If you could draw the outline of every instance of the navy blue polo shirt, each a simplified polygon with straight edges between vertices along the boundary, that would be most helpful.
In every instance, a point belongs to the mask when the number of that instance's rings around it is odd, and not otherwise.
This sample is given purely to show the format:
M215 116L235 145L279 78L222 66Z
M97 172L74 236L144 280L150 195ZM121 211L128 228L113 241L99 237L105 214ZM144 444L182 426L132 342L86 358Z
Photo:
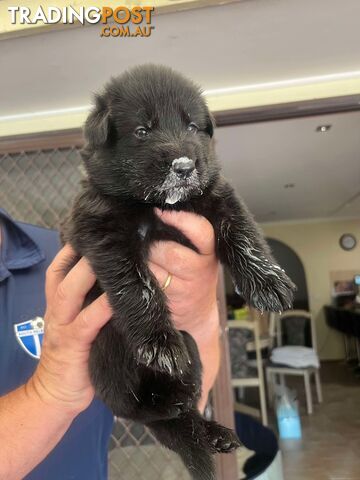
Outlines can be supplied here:
M1 230L0 251L0 395L3 395L25 383L35 370L41 350L43 316L45 311L45 298L44 291L45 271L60 247L58 232L12 220L9 215L0 209L0 226ZM108 443L113 423L113 417L109 409L100 400L95 399L88 408L76 418L60 442L46 458L25 479L32 480L102 480L107 479L107 453ZM36 431L34 431L34 442L36 442Z

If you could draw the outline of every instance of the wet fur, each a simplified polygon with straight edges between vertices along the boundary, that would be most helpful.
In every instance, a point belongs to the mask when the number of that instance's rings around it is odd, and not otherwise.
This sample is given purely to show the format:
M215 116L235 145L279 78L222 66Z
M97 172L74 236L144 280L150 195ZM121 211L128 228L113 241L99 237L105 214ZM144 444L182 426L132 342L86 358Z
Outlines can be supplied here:
M196 344L189 334L177 331L173 326L165 295L147 266L149 247L156 240L174 240L196 251L196 247L179 231L163 223L154 213L154 207L195 212L207 218L213 226L216 236L216 253L221 262L229 267L237 290L248 303L261 310L280 311L291 306L293 284L274 260L261 233L243 202L235 194L231 186L221 177L213 146L213 121L198 87L177 73L166 67L147 65L133 69L110 81L96 98L96 103L85 124L85 145L82 154L88 177L83 183L64 231L65 240L71 243L77 253L88 258L97 276L98 284L92 294L93 298L102 291L106 292L115 315L101 331L93 345L90 357L90 373L97 393L116 415L146 424L162 444L178 453L195 480L211 480L215 478L212 453L232 451L240 445L236 436L231 430L204 419L197 409L201 388L201 365ZM188 178L180 181L172 169L174 159L193 159L196 168ZM134 133L139 126L147 128L147 138L138 138ZM198 126L197 132L189 131L191 121Z

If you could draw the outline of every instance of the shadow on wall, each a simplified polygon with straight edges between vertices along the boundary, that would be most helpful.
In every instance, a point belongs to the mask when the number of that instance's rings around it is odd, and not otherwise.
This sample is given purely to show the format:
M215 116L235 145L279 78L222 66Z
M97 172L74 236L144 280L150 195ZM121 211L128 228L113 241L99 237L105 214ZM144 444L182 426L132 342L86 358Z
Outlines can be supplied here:
M267 238L267 241L272 251L273 255L281 267L285 269L286 273L290 277L297 287L297 291L295 293L293 307L295 309L300 309L309 310L308 292L305 271L302 262L296 253L288 246L284 243L278 240Z

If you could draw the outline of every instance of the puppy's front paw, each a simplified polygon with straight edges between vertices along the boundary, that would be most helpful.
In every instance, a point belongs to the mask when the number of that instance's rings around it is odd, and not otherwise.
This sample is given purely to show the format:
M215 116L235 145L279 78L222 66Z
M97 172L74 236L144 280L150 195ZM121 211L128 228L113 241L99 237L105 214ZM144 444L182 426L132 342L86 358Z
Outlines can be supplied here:
M275 265L275 275L270 275L265 278L265 284L263 288L253 294L251 301L255 308L261 310L277 312L281 312L284 310L290 309L292 306L293 297L296 287L290 279L281 268Z
M181 335L177 332L159 332L156 336L140 346L137 350L137 360L138 362L163 373L167 373L173 376L182 376L191 363L187 349Z
M261 270L257 270L255 275L248 280L249 285L245 284L246 279L242 278L236 289L239 294L243 296L248 303L260 311L283 312L281 311L291 308L292 304L293 296L296 287L283 270L278 265L269 263L263 264Z

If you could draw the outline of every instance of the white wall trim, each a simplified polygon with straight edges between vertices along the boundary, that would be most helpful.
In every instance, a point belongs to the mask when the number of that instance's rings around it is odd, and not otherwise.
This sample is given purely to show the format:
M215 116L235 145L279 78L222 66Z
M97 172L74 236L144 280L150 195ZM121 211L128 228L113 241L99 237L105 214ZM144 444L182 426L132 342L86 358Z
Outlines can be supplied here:
M270 222L258 222L260 225L269 226L294 225L299 224L311 224L318 223L335 222L352 221L356 220L360 221L360 214L357 216L353 216L335 217L337 218L331 217L305 218L274 221Z

